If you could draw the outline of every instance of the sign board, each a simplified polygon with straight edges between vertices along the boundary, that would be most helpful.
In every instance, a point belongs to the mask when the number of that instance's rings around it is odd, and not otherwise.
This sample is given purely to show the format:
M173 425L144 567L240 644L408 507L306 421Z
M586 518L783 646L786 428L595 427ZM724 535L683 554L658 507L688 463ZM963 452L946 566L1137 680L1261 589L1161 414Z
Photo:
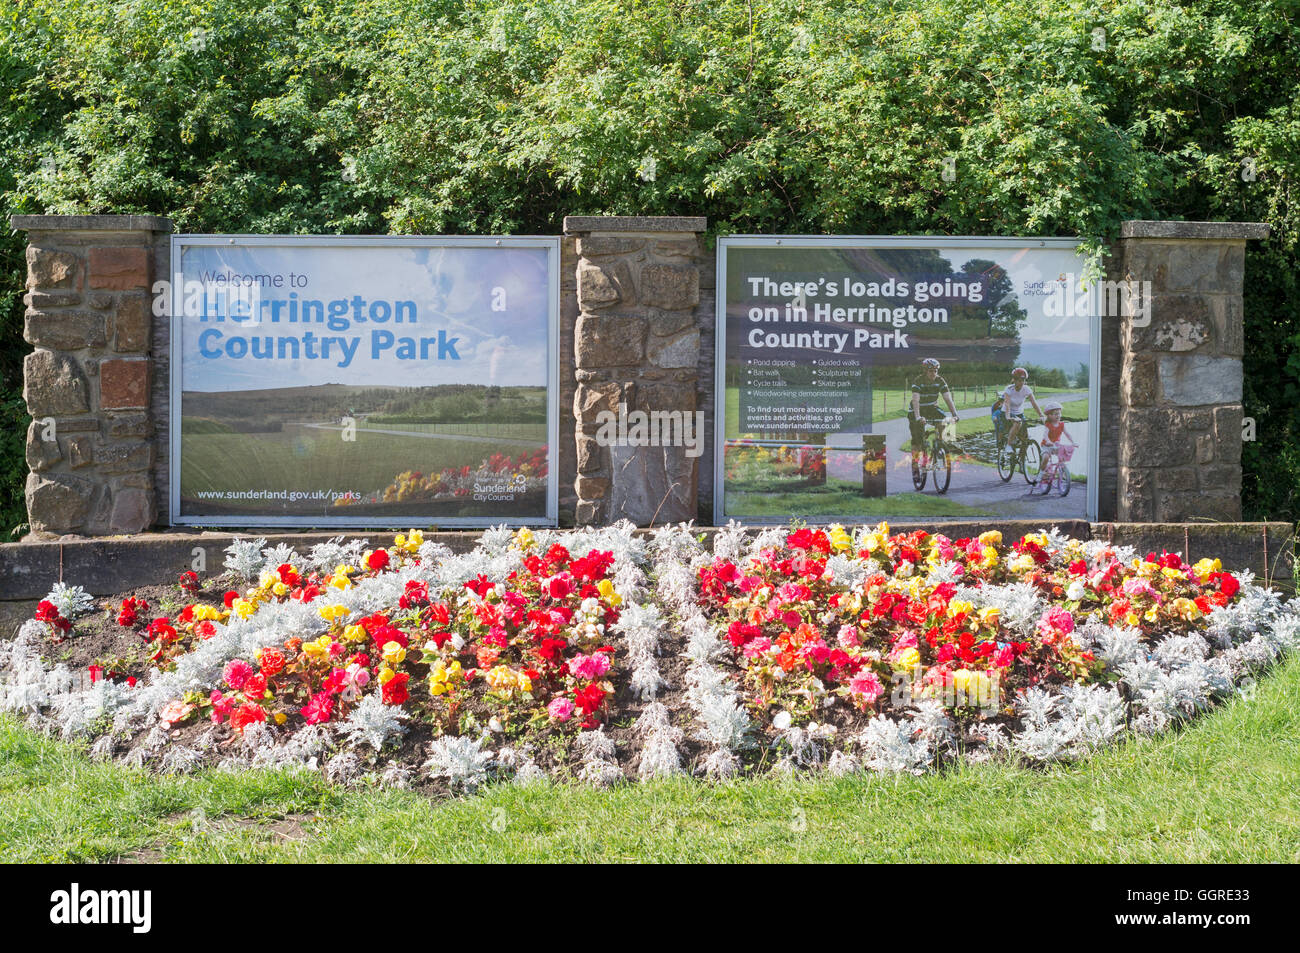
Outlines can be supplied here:
M1096 514L1097 409L1101 288L1084 284L1085 265L1072 239L784 237L737 236L718 239L716 405L725 415L716 444L715 521L784 522L793 517L819 522L911 518L1090 518ZM1018 388L1012 374L1018 367L1027 375Z
M558 238L326 237L179 235L172 238L171 522L215 526L366 526L532 524L556 523Z

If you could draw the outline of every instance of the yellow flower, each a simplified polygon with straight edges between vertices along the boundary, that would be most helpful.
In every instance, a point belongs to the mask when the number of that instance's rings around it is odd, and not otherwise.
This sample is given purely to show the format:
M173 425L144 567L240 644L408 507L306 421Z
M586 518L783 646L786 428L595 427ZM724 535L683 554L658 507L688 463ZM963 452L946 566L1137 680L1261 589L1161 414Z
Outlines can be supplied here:
M348 576L340 573L330 577L328 580L328 585L341 591L347 590L352 587L352 583Z
M534 544L534 536L528 527L522 527L517 532L514 539L514 545L522 551L526 551L532 548Z
M276 596L281 597L285 595L290 591L288 586L284 582L276 581L272 587L272 591Z
M617 606L622 604L622 598L615 590L612 582L608 579L601 579L597 587L603 600L612 606Z
M992 530L979 535L978 542L984 547L995 547L1002 544L1002 535L1000 531Z
M985 672L960 669L953 673L953 683L956 694L956 701L958 705L982 706L992 701L994 696L992 678Z
M192 610L192 617L195 621L216 620L220 620L222 614L215 607L208 605L195 605Z
M1180 580L1185 578L1184 573L1177 569L1167 567L1161 568L1161 574L1170 579L1175 580Z
M1211 573L1221 571L1222 565L1219 559L1215 559L1203 558L1196 563L1193 568L1198 575L1203 580Z
M961 612L970 613L973 609L973 604L965 600L954 599L949 602L948 607L949 614L954 616Z
M920 656L919 652L916 648L912 647L904 650L898 654L893 662L893 666L897 669L909 670L917 667L920 663Z
M354 624L346 627L343 633L343 639L352 642L365 642L368 636L366 630L362 626Z
M490 687L497 691L507 694L512 694L517 691L526 692L531 691L531 683L529 678L521 671L514 670L504 665L499 665L488 671L485 677Z
M1192 600L1184 598L1177 598L1171 604L1171 609L1182 619L1186 621L1193 621L1201 616L1201 611Z
M305 642L302 647L302 652L314 661L320 661L328 656L330 647L333 643L332 638L326 634L313 641Z
M1036 563L1032 556L1026 552L1015 556L1009 560L1007 565L1009 570L1014 573L1018 573L1030 571L1035 567Z
M274 712L273 719L277 725L282 725L286 723L287 719L287 714L281 711Z
M842 552L851 548L852 544L852 539L850 535L841 524L832 524L829 528L829 537L832 547L835 551Z
M1129 626L1138 626L1140 622L1140 618L1136 613L1130 612L1125 617L1125 623Z
M406 659L406 650L401 644L395 641L388 641L382 648L382 657L385 662L391 665L396 666Z
M394 670L385 664L380 666L377 676L378 681L382 685L393 679L396 674Z
M318 611L321 617L327 621L334 622L347 617L351 611L347 607L340 604L333 604L320 607Z
M232 602L232 610L240 619L248 619L255 613L257 606L255 602L247 599L237 598Z
M991 627L998 626L1000 619L1000 612L998 608L994 607L986 607L979 610L979 617L981 622Z
M991 568L997 565L999 558L998 551L991 546L987 546L982 550L981 561L981 568Z
M451 691L455 683L461 679L463 673L460 661L453 660L448 666L443 659L439 659L432 670L429 677L431 694L436 696Z
M259 581L259 587L265 589L271 587L274 583L278 581L279 577L276 573L269 571L264 571L260 574Z

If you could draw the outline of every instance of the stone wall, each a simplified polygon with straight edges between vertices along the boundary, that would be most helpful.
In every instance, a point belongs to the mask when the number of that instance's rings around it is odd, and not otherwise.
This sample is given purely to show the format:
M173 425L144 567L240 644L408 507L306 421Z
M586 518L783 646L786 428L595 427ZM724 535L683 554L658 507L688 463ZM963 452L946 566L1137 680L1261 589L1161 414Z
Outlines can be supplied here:
M695 416L702 387L711 387L711 379L701 380L702 329L701 298L703 251L699 238L706 225L704 218L578 217L565 218L565 238L574 241L576 308L573 335L574 388L572 429L575 443L575 521L580 524L599 524L625 518L642 525L698 518L699 461L709 462L707 446L703 455L691 458L684 446L635 446L598 440L602 413L664 412Z
M147 216L17 216L11 223L28 234L24 337L35 348L24 360L24 397L33 421L28 429L26 451L29 468L26 495L31 531L99 535L140 532L153 526L159 519L159 502L166 500L165 454L158 453L156 392L167 389L165 371L154 364L154 327L151 288L171 230L169 220Z
M1149 311L1121 321L1116 519L1133 522L1202 520L1233 521L1241 517L1241 495L1243 309L1242 292L1246 240L1266 238L1268 226L1236 223L1134 222L1123 223L1116 267L1126 280L1144 283L1150 291Z

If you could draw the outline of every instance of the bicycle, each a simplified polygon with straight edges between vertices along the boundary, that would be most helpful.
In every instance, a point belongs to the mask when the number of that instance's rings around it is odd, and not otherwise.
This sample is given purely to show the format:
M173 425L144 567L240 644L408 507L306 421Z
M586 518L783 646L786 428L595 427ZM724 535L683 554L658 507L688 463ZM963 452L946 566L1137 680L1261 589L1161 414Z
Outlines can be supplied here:
M998 448L997 468L1000 479L1005 483L1009 482L1018 469L1028 485L1035 486L1041 472L1041 454L1037 443L1029 441L1028 430L1028 422L1022 418L1014 446L1004 440Z
M951 479L951 460L944 445L943 437L947 422L944 423L944 428L936 427L934 421L926 419L920 450L914 447L911 452L911 468L913 485L918 492L923 490L932 473L932 483L936 493L941 495L947 492Z
M1046 455L1043 460L1041 478L1040 476L1041 494L1048 495L1054 487L1060 497L1065 497L1070 491L1072 480L1068 464L1076 447L1072 445L1062 445L1058 442L1047 445L1044 449Z

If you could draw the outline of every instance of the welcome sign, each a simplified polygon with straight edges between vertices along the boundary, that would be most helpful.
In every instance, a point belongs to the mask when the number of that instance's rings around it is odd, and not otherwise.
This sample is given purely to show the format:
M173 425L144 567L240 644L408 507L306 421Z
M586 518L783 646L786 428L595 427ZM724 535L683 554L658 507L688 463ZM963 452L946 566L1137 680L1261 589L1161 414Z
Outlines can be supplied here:
M390 525L414 520L449 525L486 525L504 520L546 525L556 521L557 493L553 455L557 432L556 337L559 240L550 238L183 236L173 237L171 474L173 522L210 525Z
M1073 240L955 238L754 237L721 238L718 250L717 406L726 412L717 443L715 521L763 521L898 518L1087 518L1095 512L1097 437L1098 296L1082 280L1086 268Z

